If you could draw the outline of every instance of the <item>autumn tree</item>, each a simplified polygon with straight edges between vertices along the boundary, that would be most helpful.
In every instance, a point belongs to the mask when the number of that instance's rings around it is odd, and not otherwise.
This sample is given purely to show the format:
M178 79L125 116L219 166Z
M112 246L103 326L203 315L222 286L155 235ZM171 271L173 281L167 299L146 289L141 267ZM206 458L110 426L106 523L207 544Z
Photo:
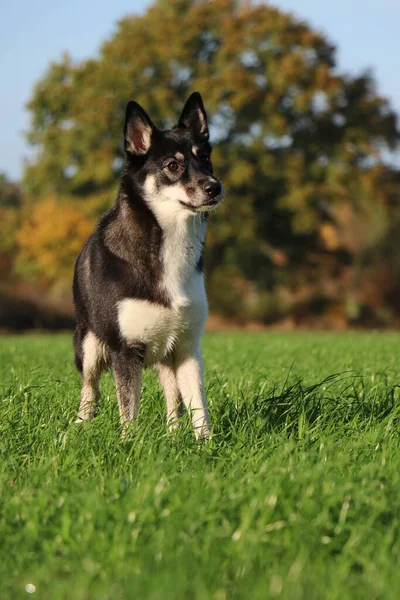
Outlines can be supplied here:
M395 115L387 100L379 94L369 72L352 77L337 72L334 47L323 35L304 22L271 6L228 0L159 0L144 13L122 19L110 39L103 43L96 58L76 63L67 55L52 65L35 88L29 106L32 121L28 139L36 150L36 158L25 170L25 184L33 198L48 194L67 195L91 218L112 203L123 160L121 130L126 102L133 98L145 107L158 127L168 127L174 122L187 95L194 90L202 91L210 118L216 171L227 189L226 201L211 223L207 261L212 305L226 313L241 313L265 319L288 309L311 289L311 297L322 284L343 275L343 285L354 286L346 275L347 264L361 264L366 251L377 243L391 219L389 199L396 174L382 159L396 148L399 138ZM356 248L345 215L356 225L359 242ZM222 281L227 294L221 299L220 289Z
M59 293L64 292L66 287L70 288L74 263L82 247L82 241L88 238L93 229L93 224L80 209L64 199L49 196L24 211L21 218L22 223L17 235L19 250L16 268L17 273L25 279L40 281L43 288L54 285Z
M21 189L19 185L8 178L6 174L0 172L0 221L1 225L0 246L0 282L8 281L12 278L14 262L17 252L17 246L16 237L20 222L20 214L19 210L22 203L23 197Z

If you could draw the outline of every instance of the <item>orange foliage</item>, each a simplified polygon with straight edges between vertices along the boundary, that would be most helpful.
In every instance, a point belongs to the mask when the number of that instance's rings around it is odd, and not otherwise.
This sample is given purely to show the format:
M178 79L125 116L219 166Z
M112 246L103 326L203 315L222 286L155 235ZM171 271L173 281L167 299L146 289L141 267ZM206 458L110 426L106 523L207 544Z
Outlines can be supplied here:
M76 203L58 200L52 196L32 206L26 206L22 221L22 225L17 237L20 250L18 258L18 271L27 275L31 273L41 277L43 283L51 284L55 282L66 287L71 286L73 265L84 243L93 229L93 224L83 213Z

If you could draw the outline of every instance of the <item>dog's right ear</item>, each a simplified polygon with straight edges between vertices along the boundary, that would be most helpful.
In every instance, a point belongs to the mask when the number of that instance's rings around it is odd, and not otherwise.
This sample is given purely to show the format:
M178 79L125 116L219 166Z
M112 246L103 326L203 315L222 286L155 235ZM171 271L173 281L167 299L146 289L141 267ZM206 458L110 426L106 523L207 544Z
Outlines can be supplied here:
M199 92L193 92L189 97L186 102L179 120L179 126L190 129L197 135L208 141L209 133L206 114L201 96Z
M144 155L148 153L151 145L152 135L155 128L149 117L142 107L136 101L131 101L127 104L124 131L124 138L125 150L128 154L135 155Z

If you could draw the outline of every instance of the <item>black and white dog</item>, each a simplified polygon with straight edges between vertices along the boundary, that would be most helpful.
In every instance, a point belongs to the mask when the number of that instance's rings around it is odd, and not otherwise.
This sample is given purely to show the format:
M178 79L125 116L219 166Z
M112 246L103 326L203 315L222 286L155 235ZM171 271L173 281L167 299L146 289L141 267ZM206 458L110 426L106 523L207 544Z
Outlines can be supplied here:
M191 416L196 435L207 438L209 434L209 420L204 388L203 369L200 342L207 314L207 306L202 269L202 256L207 223L207 212L218 205L222 198L222 185L214 176L210 157L211 151L206 113L199 93L193 93L186 102L177 126L167 131L158 130L140 105L132 101L127 104L124 132L126 161L115 206L103 216L78 258L75 269L73 289L77 320L74 342L76 366L83 376L78 422L94 417L99 388L99 378L103 368L110 364L114 372L120 416L124 428L136 417L139 408L142 367L155 365L166 397L168 425L172 428L176 427L181 397Z

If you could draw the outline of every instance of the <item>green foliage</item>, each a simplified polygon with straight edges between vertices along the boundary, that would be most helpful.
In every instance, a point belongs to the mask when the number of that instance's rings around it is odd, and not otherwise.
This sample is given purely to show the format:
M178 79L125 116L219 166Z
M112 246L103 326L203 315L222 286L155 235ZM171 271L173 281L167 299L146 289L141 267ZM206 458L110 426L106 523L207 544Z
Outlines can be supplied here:
M330 293L316 291L322 281L329 281L332 272L343 276L347 262L361 262L365 252L381 240L391 216L394 173L383 161L383 155L395 149L399 138L395 115L387 100L379 95L369 72L353 78L339 74L335 65L335 49L323 35L297 19L269 5L244 3L233 0L159 0L142 15L122 18L112 36L103 44L96 58L76 63L67 55L52 65L35 88L28 107L32 116L29 140L37 150L36 159L25 170L25 184L31 195L40 197L49 193L74 197L84 205L87 195L94 197L93 214L103 211L105 199L111 204L123 159L121 130L126 102L132 98L143 104L159 127L173 125L187 95L196 88L203 93L211 121L215 169L226 187L227 197L210 232L207 260L210 290L215 299L222 278L234 268L237 280L229 285L246 291L249 281L261 307L255 317L266 318L262 300L267 290L276 294L280 286L293 295L304 285L313 286L312 295ZM351 233L339 215L349 211L364 223L357 248L351 242ZM326 230L321 230L327 221L341 224L328 234L330 247L326 247ZM243 290L239 306L248 301Z
M0 221L1 225L0 246L0 282L2 283L11 279L13 275L14 263L17 253L17 233L20 226L20 207L22 203L22 192L19 185L10 181L5 174L0 173Z
M9 180L6 174L0 172L0 209L7 208L17 208L21 205L22 201L22 192L19 185Z
M27 583L36 586L36 595L43 599L141 598L246 599L347 600L398 599L400 591L399 428L400 408L398 366L399 334L269 334L211 335L204 339L206 383L214 431L210 444L198 447L185 415L179 430L172 435L166 433L164 403L152 372L146 372L139 423L131 441L122 443L112 375L104 377L98 417L85 427L73 424L79 400L80 380L74 369L70 336L13 337L0 340L1 399L0 408L0 481L2 503L0 512L1 598L25 598Z

